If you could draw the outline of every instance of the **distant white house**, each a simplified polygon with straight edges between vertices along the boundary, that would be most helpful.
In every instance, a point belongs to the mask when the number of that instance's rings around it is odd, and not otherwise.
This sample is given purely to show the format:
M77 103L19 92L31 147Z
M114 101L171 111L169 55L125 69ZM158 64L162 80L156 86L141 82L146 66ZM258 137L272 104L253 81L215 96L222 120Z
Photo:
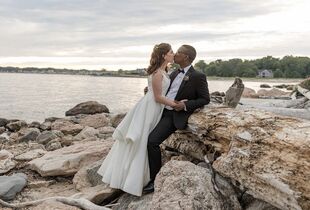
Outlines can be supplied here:
M273 74L272 70L262 69L264 70L259 70L258 73L258 77L267 78L273 78Z

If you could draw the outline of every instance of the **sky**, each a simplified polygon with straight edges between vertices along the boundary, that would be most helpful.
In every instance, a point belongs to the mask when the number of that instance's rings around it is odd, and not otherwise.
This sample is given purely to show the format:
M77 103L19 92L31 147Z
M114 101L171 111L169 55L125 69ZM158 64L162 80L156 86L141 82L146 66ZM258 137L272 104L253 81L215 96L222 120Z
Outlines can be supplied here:
M310 56L310 0L270 0L266 1L240 0L123 0L0 0L0 66L35 67L45 67L98 70L103 68L109 70L144 68L148 66L150 55L154 45L163 42L170 43L175 51L183 44L189 44L195 47L197 51L197 57L195 61L204 60L208 63L217 59L227 60L233 58L252 59L267 56L282 57L286 55L303 56Z

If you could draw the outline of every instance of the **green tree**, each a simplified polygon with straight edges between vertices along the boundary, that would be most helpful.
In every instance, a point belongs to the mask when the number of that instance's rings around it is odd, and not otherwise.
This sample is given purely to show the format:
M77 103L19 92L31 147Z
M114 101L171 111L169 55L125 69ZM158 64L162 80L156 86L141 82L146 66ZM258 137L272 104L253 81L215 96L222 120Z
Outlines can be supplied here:
M199 71L205 72L205 70L207 66L207 65L204 60L199 60L194 66L195 69Z
M282 78L283 77L283 73L280 69L276 69L274 72L273 76L276 78Z

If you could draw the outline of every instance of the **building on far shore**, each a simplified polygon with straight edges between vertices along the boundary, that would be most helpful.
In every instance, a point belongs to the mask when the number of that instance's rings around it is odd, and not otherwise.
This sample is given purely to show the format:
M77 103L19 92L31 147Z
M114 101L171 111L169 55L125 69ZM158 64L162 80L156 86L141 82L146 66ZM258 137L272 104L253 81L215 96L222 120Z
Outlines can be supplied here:
M272 70L264 69L263 70L259 70L258 73L257 77L266 78L273 78L273 74Z

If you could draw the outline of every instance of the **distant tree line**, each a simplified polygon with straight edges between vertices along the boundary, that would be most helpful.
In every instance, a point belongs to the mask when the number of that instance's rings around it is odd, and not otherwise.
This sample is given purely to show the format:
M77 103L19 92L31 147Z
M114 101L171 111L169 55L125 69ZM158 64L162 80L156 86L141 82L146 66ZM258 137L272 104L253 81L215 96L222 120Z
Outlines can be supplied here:
M243 60L238 58L227 60L229 61L217 60L206 64L204 60L199 60L195 65L195 69L202 71L208 76L229 77L255 77L258 75L258 71L265 69L272 70L275 78L305 78L310 76L310 57L304 57L286 56L281 59L272 57L273 56L268 56L259 59L251 60Z

